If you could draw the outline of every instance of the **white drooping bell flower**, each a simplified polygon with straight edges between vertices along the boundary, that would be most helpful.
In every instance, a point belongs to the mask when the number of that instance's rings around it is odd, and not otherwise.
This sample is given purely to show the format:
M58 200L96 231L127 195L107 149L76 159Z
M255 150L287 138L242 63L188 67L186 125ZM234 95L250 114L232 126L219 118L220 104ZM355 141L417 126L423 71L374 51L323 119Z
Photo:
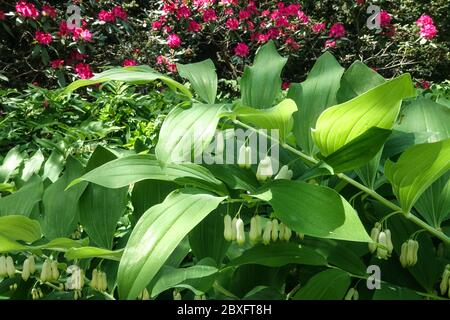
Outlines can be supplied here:
M260 162L257 169L256 177L258 181L263 182L267 180L269 178L273 176L273 171L271 158L269 156L265 156Z
M6 260L5 256L0 256L0 278L5 278L7 275Z
M29 279L30 275L30 261L28 258L24 260L22 271L22 278L25 282L26 281Z
M449 288L450 280L450 264L447 264L444 269L440 285L440 289L441 295L445 295Z
M279 225L278 220L274 219L272 222L272 230L271 235L272 241L276 242L279 236Z
M30 274L34 274L36 271L36 267L34 257L35 256L31 255L27 258L29 261Z
M250 225L249 238L251 242L256 243L259 239L261 235L261 229L259 225L260 222L258 218L260 216L253 216L250 221Z
M98 273L97 269L94 269L92 272L92 278L90 282L90 287L95 290L97 290L98 286Z
M10 278L13 277L14 277L16 269L15 270L14 262L11 256L7 256L6 259L6 272Z
M107 285L107 274L105 272L101 272L100 282L101 280L99 288L101 292L102 292L106 291L108 286Z
M251 155L252 151L251 147L243 145L242 145L239 150L238 159L238 163L239 167L248 169L249 168L250 168L252 163L252 159Z
M232 241L233 236L232 232L232 220L230 215L225 215L224 220L224 237L226 241Z
M236 236L236 240L238 244L238 245L242 245L246 242L245 241L244 222L243 221L240 217L236 222L236 229L237 231Z
M41 282L44 282L51 281L52 277L51 262L47 259L46 259L43 264L42 266L40 278Z
M304 233L296 232L296 234L300 240L304 240L305 234Z
M382 230L379 234L378 238L377 257L380 259L387 259L389 255L389 253L387 247L387 237L385 232L383 231Z
M263 236L263 244L268 245L270 243L272 231L272 221L267 221L267 222L264 229Z
M284 234L284 239L281 239L286 241L288 242L290 239L292 235L292 230L288 227L285 224L284 229L285 229Z
M280 179L291 180L293 176L293 171L289 169L287 165L283 165L280 169L278 173L275 177L274 179L276 180Z
M371 231L371 236L372 242L368 244L369 250L372 254L373 253L377 250L377 246L379 235L381 231L381 224L377 222Z
M279 238L280 240L284 240L285 234L285 225L282 223L280 223L279 226Z
M51 266L51 280L53 281L57 281L59 277L59 274L58 265L57 261L52 261Z
M401 247L400 262L403 267L408 267L413 266L417 263L419 246L418 242L412 239L408 239L410 240L404 242Z
M234 241L237 239L237 230L236 225L237 219L236 217L232 219L231 226L232 233L231 240Z
M80 290L83 288L84 284L84 273L82 269L80 269L80 267L76 265L72 265L67 268L66 272L71 275L71 276L67 278L66 287L66 289L71 290Z
M386 246L388 251L389 257L392 254L393 250L393 245L391 237L391 231L388 229L385 230L386 238Z

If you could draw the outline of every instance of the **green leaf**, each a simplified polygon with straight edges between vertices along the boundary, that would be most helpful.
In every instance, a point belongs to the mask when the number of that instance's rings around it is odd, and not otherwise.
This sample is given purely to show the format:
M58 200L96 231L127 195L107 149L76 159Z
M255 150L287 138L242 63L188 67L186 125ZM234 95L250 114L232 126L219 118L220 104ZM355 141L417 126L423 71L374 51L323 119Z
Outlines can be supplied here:
M80 217L80 221L91 240L98 246L111 249L113 244L113 239L119 219L121 218L126 209L127 201L128 187L114 189L108 188L94 184L89 184L84 191L78 202ZM112 152L102 147L97 147L87 165L86 170L96 167L115 159L116 157Z
M331 269L319 273L315 275L308 281L306 285L297 292L293 298L295 300L341 300L345 295L350 285L351 281L350 276L344 271L335 269Z
M387 160L385 164L385 175L392 185L394 193L399 201L404 212L409 212L422 193L435 181L450 169L450 139L434 143L422 144L411 147L402 154L396 163Z
M93 247L80 247L78 248L71 248L65 253L64 257L69 260L82 259L98 258L112 260L116 261L120 261L123 251L123 249L114 251L101 248Z
M212 172L215 177L225 182L229 188L234 189L244 190L254 192L260 185L256 178L255 174L250 170L245 169L241 168L237 165L227 164L214 164L205 166Z
M34 249L43 249L55 251L60 252L65 252L73 248L77 248L87 246L88 242L88 239L76 240L71 239L67 238L56 238L45 244L37 246L31 247L29 248Z
M163 266L156 281L153 286L150 294L152 298L155 297L165 290L176 287L179 284L187 280L191 279L195 279L207 277L212 275L218 272L218 269L214 267L202 265L191 266L193 267L183 268L175 268L167 266Z
M414 206L423 218L424 217L427 223L438 229L440 228L442 222L448 219L450 215L450 172L447 172L433 183L430 187L426 189L416 202Z
M325 259L322 255L311 249L292 242L276 242L267 246L263 245L259 245L247 250L240 256L232 260L227 266L238 266L248 264L256 264L271 267L280 267L289 264L297 264L319 266L323 266L327 263Z
M327 187L320 186L298 181L277 180L265 186L258 194L251 195L255 197L270 203L274 210L274 216L278 218L286 225L293 230L304 234L322 238L329 238L353 241L367 242L371 241L356 212L347 201L334 190Z
M134 67L114 68L110 69L96 75L90 79L84 80L78 80L72 83L64 90L63 94L69 93L81 87L111 81L120 81L135 84L145 84L156 80L160 80L168 85L171 89L177 89L182 93L191 99L192 95L186 87L172 79L161 74L148 66L132 66Z
M422 297L412 290L410 289L390 284L382 285L380 289L375 290L372 300L376 300L423 300L423 297Z
M297 103L298 111L294 116L294 133L297 141L297 145L301 147L306 153L313 154L315 149L311 134L311 128L313 128L319 115L327 108L337 103L336 96L344 70L331 53L327 52L317 59L317 60L305 81L300 84L292 83L288 92L288 97L292 99Z
M47 177L50 181L54 182L57 180L64 167L64 155L57 150L53 150L50 156L46 162L45 163L44 168L44 172L42 178L45 180Z
M27 250L28 247L19 243L0 233L0 253L5 253L13 251L18 251Z
M227 212L227 205L219 205L219 207L210 214L197 225L189 234L189 241L192 252L196 258L200 260L204 258L211 257L219 266L222 261L231 242L226 241L223 235L224 225L224 216Z
M217 75L215 71L215 66L211 59L208 59L203 61L195 63L187 64L177 64L177 69L180 76L184 78L188 79L196 93L208 104L214 104L216 98L217 92Z
M258 49L253 65L254 66L246 66L240 82L242 101L243 105L261 109L271 108L273 106L275 99L281 92L281 79L280 75L283 68L287 61L287 58L280 56L273 41L270 41Z
M8 151L8 152L3 160L3 162L1 166L0 167L0 182L7 182L9 178L16 168L18 168L21 164L23 160L23 156L22 155L19 151L20 146L16 146Z
M43 216L42 227L46 238L51 239L68 236L74 232L77 226L78 220L78 203L79 199L86 187L86 183L80 184L68 190L65 190L68 184L74 179L78 177L83 173L84 169L78 161L71 157L68 157L65 172L57 181L49 186L45 191L43 196L44 218Z
M216 197L209 194L202 193L198 190L191 189L173 191L162 204L154 206L144 213L133 230L121 259L118 272L118 280L119 294L122 298L133 299L142 291L153 278L173 251L184 237L201 221L225 199L224 197Z
M137 182L150 179L154 180L171 181L184 185L188 184L214 191L221 193L227 193L226 189L222 182L214 177L207 169L199 165L190 163L178 164L168 164L162 167L160 161L156 160L154 156L150 155L133 155L117 159L109 162L89 172L70 184L71 187L82 181L88 181L109 188L119 188L133 184Z
M44 161L44 157L41 151L42 150L38 150L31 158L24 161L24 167L22 171L21 178L24 181L28 181L32 175L37 174L39 174L38 173Z
M359 168L355 169L355 172L361 180L365 186L369 187L371 189L375 189L375 184L378 171L380 164L381 157L383 152L383 146L374 157L365 165Z
M391 133L391 130L382 129L375 127L368 130L342 147L326 157L324 161L333 168L336 173L349 171L353 169L358 168L369 162L381 149Z
M13 215L19 215L30 216L32 211L35 206L41 199L43 191L43 185L42 181L39 176L32 176L23 187L16 192L10 195L0 198L0 216Z
M202 152L209 146L215 134L218 123L221 117L226 114L226 105L193 104L191 108L187 109L178 107L172 109L166 118L162 126L159 135L159 139L155 151L157 158L164 163L174 163L189 162L202 156Z
M31 243L41 238L42 234L39 222L20 215L12 215L0 217L0 234L2 234L13 240L19 240Z
M274 107L266 109L259 109L238 105L232 111L233 115L235 116L244 123L256 126L262 129L278 129L281 141L284 141L292 129L293 123L293 119L292 114L297 111L297 107L294 101L290 99L285 99Z
M352 99L385 82L385 79L375 71L360 61L356 61L346 70L341 79L340 87L337 93L337 97L338 103L342 103Z
M377 127L383 129L391 129L396 119L400 109L402 99L413 96L415 91L409 74L405 74L382 84L351 100L329 108L322 113L318 119L315 128L312 133L313 139L323 155L327 156L364 133L372 127Z

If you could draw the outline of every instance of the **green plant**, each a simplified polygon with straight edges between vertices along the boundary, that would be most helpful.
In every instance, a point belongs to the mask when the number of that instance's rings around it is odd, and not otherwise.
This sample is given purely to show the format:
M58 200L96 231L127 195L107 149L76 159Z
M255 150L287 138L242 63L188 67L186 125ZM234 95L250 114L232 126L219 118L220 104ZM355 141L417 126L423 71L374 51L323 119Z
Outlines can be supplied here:
M286 61L270 42L259 49L254 65L246 68L240 82L241 98L235 101L217 100L217 77L210 61L178 66L193 90L145 66L106 70L92 79L76 81L66 88L67 92L85 86L114 80L140 84L160 80L173 90L180 100L165 118L154 152L146 150L138 154L98 147L85 165L69 157L63 174L49 185L36 169L17 191L0 199L0 253L14 253L14 263L19 266L32 253L39 262L51 259L73 265L66 272L61 263L59 280L41 281L35 274L23 283L19 271L0 282L0 294L15 298L37 297L31 288L39 287L43 295L115 299L193 299L205 296L209 299L357 299L422 299L444 299L449 274L444 272L449 261L449 163L450 149L448 108L425 98L417 98L410 76L406 74L389 81L358 61L345 71L329 52L319 58L305 81L291 86L285 99L281 93L280 74ZM227 129L245 128L269 139L281 147L279 161L285 167L275 180L274 163L249 164L247 157L232 164L191 163L192 152L205 152L215 138L217 155L222 149L216 137L216 128ZM380 290L370 290L366 283L369 265L381 268ZM7 157L0 170L6 183L17 167L12 155ZM107 287L94 281L90 289L83 284L100 271L107 274ZM59 287L70 276L68 272L82 274L79 282L68 280L66 289ZM267 159L268 151L261 148L260 158ZM8 287L15 282L20 285L14 291ZM441 281L441 295L435 292Z

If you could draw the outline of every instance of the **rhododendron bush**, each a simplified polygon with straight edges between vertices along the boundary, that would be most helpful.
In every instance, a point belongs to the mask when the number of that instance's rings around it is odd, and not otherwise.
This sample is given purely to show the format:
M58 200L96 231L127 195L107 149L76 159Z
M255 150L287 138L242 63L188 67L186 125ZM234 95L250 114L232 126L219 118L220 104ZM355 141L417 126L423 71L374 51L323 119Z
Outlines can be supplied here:
M366 1L288 1L217 0L212 1L161 0L157 1L51 1L23 0L0 5L1 53L0 70L13 86L22 86L28 82L35 82L44 86L65 85L67 81L77 78L87 79L106 65L131 65L146 64L154 66L159 70L176 73L176 63L187 63L209 57L216 63L220 78L231 79L241 75L244 66L253 56L257 48L272 39L282 52L289 55L289 67L282 76L286 82L301 81L317 57L325 51L331 51L343 65L348 66L356 59L362 60L385 76L393 76L406 71L411 72L415 79L443 81L449 68L448 38L449 30L448 7L443 0L434 0L426 4L405 0L395 2L377 1L381 9L379 15L380 29L370 30L366 25L369 15L366 11L370 3ZM81 10L81 24L72 30L67 24L66 8L72 4L78 5Z

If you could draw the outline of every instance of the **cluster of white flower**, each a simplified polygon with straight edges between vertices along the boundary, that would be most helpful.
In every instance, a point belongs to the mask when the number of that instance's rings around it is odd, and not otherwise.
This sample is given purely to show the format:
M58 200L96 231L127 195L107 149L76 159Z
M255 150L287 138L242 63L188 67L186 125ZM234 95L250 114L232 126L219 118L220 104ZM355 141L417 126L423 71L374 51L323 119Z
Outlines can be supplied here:
M369 249L371 253L376 252L378 259L387 259L391 256L393 249L393 244L391 238L391 233L389 229L382 230L381 223L377 222L374 227L371 231L371 238L374 242L369 243Z
M58 265L57 261L53 261L49 259L46 259L42 266L42 268L40 278L41 282L48 282L57 281L59 277L60 273L59 275Z
M104 292L107 288L107 276L105 272L100 271L96 269L94 269L92 273L92 279L90 283L90 287L95 290L102 292Z
M9 277L13 277L15 274L16 270L14 264L14 262L11 256L0 256L0 278L4 278L8 276Z
M31 275L32 275L35 273L36 269L34 258L31 254L25 261L24 260L22 271L22 279L25 281L27 281Z
M417 263L418 259L418 255L419 243L415 240L409 239L403 243L401 247L400 262L403 268L411 266L413 266Z

